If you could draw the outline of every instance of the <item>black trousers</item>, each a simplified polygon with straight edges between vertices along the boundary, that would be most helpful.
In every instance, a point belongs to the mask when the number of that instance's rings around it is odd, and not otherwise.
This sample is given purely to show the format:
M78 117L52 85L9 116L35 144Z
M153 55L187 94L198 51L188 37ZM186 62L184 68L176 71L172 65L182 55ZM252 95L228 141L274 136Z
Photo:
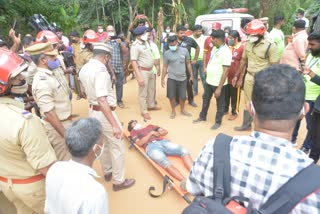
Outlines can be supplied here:
M194 98L193 93L193 87L189 80L190 79L190 75L188 71L186 71L187 79L187 93L188 101L189 103L193 102ZM176 94L176 102L179 103L179 92L177 89Z
M314 111L313 110L312 117L310 133L310 137L312 142L311 145L311 149L309 157L313 159L315 163L317 163L319 159L320 155L320 112Z
M210 107L211 98L214 96L214 93L217 88L217 86L213 86L206 83L205 86L205 88L203 96L203 100L202 109L199 116L201 119L206 120L207 115L209 107ZM221 124L222 118L224 114L225 104L225 90L226 86L223 86L221 90L221 93L219 98L216 98L217 111L216 114L215 119L215 123L220 124Z
M238 104L240 100L240 95L238 99L237 96L238 92L238 88L234 87L230 84L228 84L224 87L226 87L225 92L225 110L223 111L227 112L229 111L230 99L231 101L231 109L232 115L236 115L239 111L240 110L236 108L238 107L239 109L239 104Z

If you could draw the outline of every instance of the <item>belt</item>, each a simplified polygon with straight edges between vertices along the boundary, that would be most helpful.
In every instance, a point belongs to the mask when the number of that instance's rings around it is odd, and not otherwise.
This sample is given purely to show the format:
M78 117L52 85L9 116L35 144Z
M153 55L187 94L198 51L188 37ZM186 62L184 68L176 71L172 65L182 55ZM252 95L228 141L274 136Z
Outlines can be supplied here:
M90 108L93 107L91 108L95 111L101 111L101 107L98 105L94 105L90 104ZM110 106L111 111L115 111L116 109L116 107L114 106Z
M46 177L42 174L38 174L40 175L33 176L25 179L10 179L3 177L0 176L0 181L8 183L8 180L11 180L12 184L27 184L32 183L43 179Z
M141 66L138 66L139 70L147 71L151 71L153 68L154 67L149 68Z
M60 121L60 122L64 122L67 121L72 120L72 116L71 114L68 118L61 120ZM43 120L49 123L50 122L46 119L48 118L44 118Z

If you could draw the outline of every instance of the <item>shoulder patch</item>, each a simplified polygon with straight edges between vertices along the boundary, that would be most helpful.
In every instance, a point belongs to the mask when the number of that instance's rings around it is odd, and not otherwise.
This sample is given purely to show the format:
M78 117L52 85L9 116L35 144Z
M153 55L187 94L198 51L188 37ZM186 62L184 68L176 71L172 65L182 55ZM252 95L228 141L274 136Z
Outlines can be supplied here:
M22 111L22 113L21 113L24 118L29 119L33 117L33 114L31 112L27 111Z

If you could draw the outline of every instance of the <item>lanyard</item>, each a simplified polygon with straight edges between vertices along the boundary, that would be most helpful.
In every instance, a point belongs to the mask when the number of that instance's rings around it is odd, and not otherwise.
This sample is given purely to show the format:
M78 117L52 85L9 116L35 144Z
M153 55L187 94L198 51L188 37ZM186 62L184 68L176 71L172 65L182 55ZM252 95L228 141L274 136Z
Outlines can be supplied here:
M314 57L313 57L308 64L310 70L315 64L317 64L319 62L320 58L318 56L317 59ZM314 60L315 59L317 60Z

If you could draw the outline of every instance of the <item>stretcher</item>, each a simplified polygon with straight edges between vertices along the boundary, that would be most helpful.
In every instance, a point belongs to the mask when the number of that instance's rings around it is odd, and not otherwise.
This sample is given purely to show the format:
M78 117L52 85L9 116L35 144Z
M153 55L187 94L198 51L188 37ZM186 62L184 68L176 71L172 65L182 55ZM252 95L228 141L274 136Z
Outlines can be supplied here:
M130 145L129 144L129 149L136 148L148 161L161 175L163 178L163 184L162 193L158 194L154 193L156 189L154 186L150 186L148 192L150 196L156 198L161 196L165 193L167 189L172 189L176 191L187 203L191 203L188 192L184 190L180 187L180 181L179 181L171 175L163 168L155 162L150 158L148 157L144 148L139 146L135 143L138 139L137 137L133 138L131 137L129 132L124 130L124 134L128 141ZM189 173L182 160L180 157L172 156L167 156L167 157L172 164L186 177L188 177Z

